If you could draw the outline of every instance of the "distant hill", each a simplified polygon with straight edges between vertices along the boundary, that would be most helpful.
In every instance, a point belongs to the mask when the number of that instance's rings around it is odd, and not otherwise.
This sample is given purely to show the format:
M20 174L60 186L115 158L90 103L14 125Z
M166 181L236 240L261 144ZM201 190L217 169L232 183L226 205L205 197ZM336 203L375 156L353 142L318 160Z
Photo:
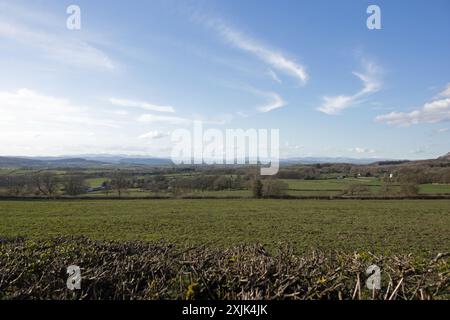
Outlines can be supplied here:
M119 164L132 165L145 165L152 166L169 165L173 165L173 163L170 159L158 158L124 158L126 159L121 159L119 160Z
M103 154L99 155L88 155L49 157L0 157L0 168L83 168L113 166L162 166L173 165L172 159L164 158L159 158L144 156L112 155ZM404 165L408 166L423 165L442 165L447 166L450 159L450 152L436 159L422 160L398 160L370 158L357 159L353 158L337 157L303 157L283 159L279 160L281 165L300 165L332 163L343 163L361 165L394 166Z
M450 152L446 153L448 154L442 156L437 159L439 160L450 161Z
M438 167L449 167L450 165L450 153L445 154L447 155L441 156L435 159L415 160L400 160L384 161L380 161L372 164L370 165L387 166L394 166L399 167L397 166L413 167L417 166Z
M88 157L75 157L77 158L69 157L0 157L0 168L31 168L35 169L46 168L86 168L93 167L116 166L152 166L171 165L173 164L170 159L158 158L137 158L114 156L97 156L99 157L92 156L92 158Z
M63 167L87 167L102 166L107 165L107 163L98 161L84 159L82 158L67 158L69 159L64 159L50 160L44 161L48 166Z
M107 163L96 161L88 160L80 158L69 158L57 159L49 160L52 158L44 158L40 159L36 158L14 157L0 157L0 168L78 168L97 167L107 165Z
M171 165L174 163L170 159L166 158L159 158L148 156L133 156L125 155L95 154L87 154L83 155L76 156L88 160L98 161L111 164L124 165L148 165L152 166L165 165Z
M296 164L313 164L336 163L360 164L369 164L377 162L388 161L392 161L388 159L372 158L361 158L361 159L341 157L299 157L297 158L289 158L280 160L280 163L285 165Z
M344 163L360 165L369 165L386 166L415 165L426 165L441 164L450 161L450 152L445 155L435 159L413 160L395 160L391 159L369 158L364 158L360 159L340 157L313 157L293 158L281 160L280 163L285 165L294 164L312 164L335 163Z
M15 157L0 157L0 167L3 168L16 168L33 167L31 168L42 166L43 162L39 160L25 158Z
M405 160L387 160L383 161L378 161L372 164L381 166L394 165L399 165L407 163L413 162L415 161Z

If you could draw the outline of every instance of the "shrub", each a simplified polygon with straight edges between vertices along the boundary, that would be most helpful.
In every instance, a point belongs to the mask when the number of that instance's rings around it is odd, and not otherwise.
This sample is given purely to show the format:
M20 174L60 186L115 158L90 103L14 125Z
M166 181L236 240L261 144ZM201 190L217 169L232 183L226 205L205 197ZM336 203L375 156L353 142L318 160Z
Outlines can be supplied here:
M263 185L262 193L264 197L279 197L285 195L288 188L288 184L284 182L276 179L266 179L268 180L264 180Z
M350 184L344 192L345 194L352 195L363 195L369 193L369 189L367 186L360 184Z
M253 197L256 198L261 198L263 195L263 185L260 179L255 179L253 183L252 189L253 193Z
M418 185L413 183L405 183L400 185L400 191L402 195L411 196L417 195L419 191Z

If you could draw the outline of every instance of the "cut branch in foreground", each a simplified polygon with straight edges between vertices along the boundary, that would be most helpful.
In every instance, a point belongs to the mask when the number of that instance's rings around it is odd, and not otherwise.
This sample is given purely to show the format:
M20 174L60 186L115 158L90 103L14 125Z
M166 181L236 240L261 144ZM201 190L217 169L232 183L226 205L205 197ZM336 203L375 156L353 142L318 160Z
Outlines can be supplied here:
M261 246L237 246L225 250L209 249L205 247L181 248L170 244L139 242L97 242L83 238L65 239L59 238L46 241L35 241L19 239L0 240L0 299L421 299L449 299L450 279L449 254L440 254L433 259L421 259L408 255L382 257L367 252L355 253L313 251L302 255L295 254L289 246L281 246L275 254L271 255ZM80 265L82 277L81 290L69 291L66 286L68 265ZM373 264L381 267L381 290L366 289L366 268Z

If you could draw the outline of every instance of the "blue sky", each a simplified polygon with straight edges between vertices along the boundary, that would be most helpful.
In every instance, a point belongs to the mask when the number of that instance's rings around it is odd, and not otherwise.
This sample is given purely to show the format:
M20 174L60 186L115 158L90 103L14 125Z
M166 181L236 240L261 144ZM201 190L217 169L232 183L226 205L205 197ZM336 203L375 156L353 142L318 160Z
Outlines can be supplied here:
M206 126L223 130L230 128L280 128L281 157L328 156L402 158L414 159L435 157L450 152L450 1L256 1L171 1L4 1L0 1L0 155L59 155L105 153L168 156L171 148L170 133L180 127L191 128L193 120L203 120ZM68 30L66 7L76 3L81 9L81 30ZM381 30L368 30L366 9L372 3L381 8Z

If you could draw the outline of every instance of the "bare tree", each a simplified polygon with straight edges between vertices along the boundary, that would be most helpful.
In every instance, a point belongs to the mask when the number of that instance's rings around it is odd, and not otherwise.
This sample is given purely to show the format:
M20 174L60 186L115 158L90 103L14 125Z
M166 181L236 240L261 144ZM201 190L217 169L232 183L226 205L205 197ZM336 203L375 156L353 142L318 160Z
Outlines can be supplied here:
M268 179L263 181L263 187L262 192L264 197L277 197L285 195L288 188L288 187L287 183L277 179Z
M57 191L59 186L59 182L57 177L56 174L55 174L51 172L48 171L44 172L38 173L33 176L33 182L39 193L44 195L51 196L55 195Z
M18 196L22 195L26 192L27 186L29 183L29 179L24 175L7 175L9 176L5 176L3 180L4 180L2 184L4 185L9 195Z
M81 175L69 175L64 178L63 183L64 192L69 195L79 195L85 193L87 189L87 185L83 176Z
M413 183L402 183L400 187L400 191L402 195L410 196L414 196L418 194L419 193L419 189L417 184Z
M111 188L117 192L119 197L121 197L122 193L127 192L129 185L128 177L125 172L118 170L113 173L110 183Z
M261 198L263 195L263 185L260 179L258 178L254 180L252 188L253 193L253 197L256 198Z
M360 184L356 183L351 183L344 192L345 194L352 195L361 195L366 194L370 192L369 188L365 185Z

